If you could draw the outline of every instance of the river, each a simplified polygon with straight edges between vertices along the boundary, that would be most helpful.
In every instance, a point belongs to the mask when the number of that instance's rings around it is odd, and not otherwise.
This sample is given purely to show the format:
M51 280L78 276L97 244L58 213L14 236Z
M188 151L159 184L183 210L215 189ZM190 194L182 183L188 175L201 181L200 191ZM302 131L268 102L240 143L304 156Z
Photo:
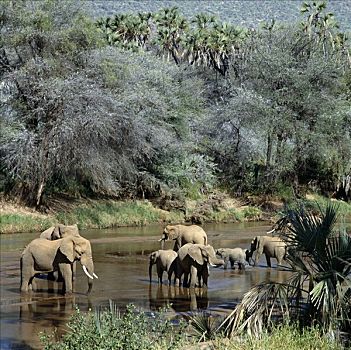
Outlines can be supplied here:
M265 258L261 257L259 265L255 267L247 267L245 271L219 268L211 268L208 289L197 288L195 289L168 287L166 274L164 274L164 285L158 285L155 265L151 285L148 276L148 254L152 251L160 249L159 241L162 226L128 227L100 230L81 231L81 235L91 240L96 275L100 278L95 281L91 294L87 296L87 279L78 263L75 291L71 297L65 297L58 292L59 284L36 279L36 290L24 297L19 293L20 279L20 270L19 266L20 256L26 244L39 235L38 233L4 234L0 236L1 248L1 268L0 272L1 312L1 349L40 349L39 332L51 333L57 328L57 338L65 332L67 322L77 306L82 312L100 306L107 306L111 299L122 311L130 302L146 312L154 311L171 303L170 317L180 317L197 310L206 310L215 316L228 314L234 307L237 300L256 283L269 280L281 281L287 277L289 272L277 267L274 258L272 269L267 268ZM207 233L209 242L214 248L227 247L237 247L248 248L253 237L264 233L271 227L263 223L242 223L240 224L209 224L203 226ZM166 242L165 249L172 248L171 242Z

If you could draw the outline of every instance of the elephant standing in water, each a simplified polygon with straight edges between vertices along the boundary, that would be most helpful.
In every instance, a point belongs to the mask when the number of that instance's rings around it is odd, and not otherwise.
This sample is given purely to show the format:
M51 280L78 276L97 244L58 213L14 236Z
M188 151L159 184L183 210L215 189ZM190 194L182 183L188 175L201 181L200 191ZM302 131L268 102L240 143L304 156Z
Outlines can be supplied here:
M51 227L44 231L40 234L40 238L42 238L50 240L54 240L59 239L70 236L79 237L81 237L79 233L78 227L75 223L75 225L66 225L58 224L56 225ZM76 262L74 262L72 266L72 276L73 280L75 279L76 271ZM48 279L51 280L57 280L59 276L54 276L53 272L48 274Z
M177 252L170 250L158 250L151 253L149 257L149 278L151 284L152 270L152 266L156 263L158 278L158 283L162 284L162 280L163 272L167 272L169 285L171 284L171 278L173 273L175 274L176 261L175 260L177 257Z
M245 269L246 261L249 253L248 249L244 250L241 248L220 248L216 250L216 254L220 256L220 258L224 259L224 270L225 268L226 270L228 261L230 262L232 270L233 268L234 270L234 264L237 263L240 270L241 270Z
M175 240L173 251L177 251L184 245L188 243L199 244L207 245L207 235L205 231L199 226L195 225L189 225L189 226L178 224L180 225L167 225L164 229L162 237L160 240L162 243L162 249L165 240Z
M94 271L94 267L90 242L86 239L82 237L68 237L51 241L41 238L35 239L29 243L27 247L23 251L20 262L21 270L21 292L27 292L31 287L33 278L42 273L59 272L62 276L64 283L63 293L69 294L73 292L72 279L72 264L76 261L80 262L86 275L88 276L88 294L91 290L93 277L98 278Z
M254 263L257 266L260 256L265 253L267 264L271 268L271 258L277 259L278 266L279 264L280 266L285 258L287 247L285 242L278 237L264 236L257 236L252 240L249 254L246 256L252 256L253 252L257 250ZM247 260L248 262L248 257Z
M209 266L207 265L216 266L224 265L224 261L216 257L215 252L212 246L208 245L187 243L179 249L177 258L176 277L176 286L180 285L182 275L184 274L183 286L192 288L197 286L201 288L201 278L203 281L203 285L208 286Z

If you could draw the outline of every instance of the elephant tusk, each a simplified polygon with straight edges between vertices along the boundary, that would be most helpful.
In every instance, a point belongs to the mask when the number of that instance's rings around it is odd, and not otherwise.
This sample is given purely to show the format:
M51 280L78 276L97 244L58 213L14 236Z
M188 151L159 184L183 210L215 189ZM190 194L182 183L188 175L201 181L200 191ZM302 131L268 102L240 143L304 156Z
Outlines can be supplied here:
M267 234L271 234L271 233L275 232L276 229L274 228L271 230L266 232Z
M214 267L218 266L217 265L210 263L210 266Z
M87 276L91 279L94 279L92 278L94 277L89 274L87 269L85 265L82 265L83 269L83 270Z
M97 280L98 278L98 276L94 273L93 274L93 278L94 276Z

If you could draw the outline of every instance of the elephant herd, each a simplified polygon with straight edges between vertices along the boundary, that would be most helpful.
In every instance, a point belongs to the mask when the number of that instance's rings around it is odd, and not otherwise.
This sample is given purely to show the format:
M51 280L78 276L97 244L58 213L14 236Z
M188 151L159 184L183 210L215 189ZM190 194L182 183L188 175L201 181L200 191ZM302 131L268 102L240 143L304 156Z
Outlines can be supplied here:
M286 254L286 244L277 237L265 236L257 236L252 240L250 249L234 248L219 248L215 250L208 242L207 234L199 225L177 225L166 225L160 240L162 249L152 252L149 256L149 278L151 284L153 264L157 267L158 283L162 284L163 273L167 272L169 285L173 282L176 286L193 287L208 286L209 270L210 266L227 268L228 261L233 269L236 263L240 269L244 270L256 250L255 262L256 265L261 255L265 254L268 266L271 267L270 259L275 258L280 266ZM73 290L73 281L75 277L76 262L79 261L88 279L88 294L91 289L93 280L98 278L94 271L91 245L89 241L80 235L77 225L66 226L59 224L42 232L39 237L30 242L25 248L20 258L21 278L21 292L27 292L32 289L32 282L34 278L44 276L47 280L59 281L63 282L63 293L70 294ZM164 250L164 242L170 240L174 241L174 249Z
M271 268L271 258L277 259L277 263L281 265L286 255L286 245L279 237L263 236L256 236L252 241L249 249L244 250L241 248L218 248L216 251L212 246L208 244L207 234L202 228L196 225L184 226L186 225L167 225L164 230L160 240L162 243L162 249L152 252L149 257L149 278L151 284L152 274L152 266L156 264L158 279L158 283L162 283L162 276L165 271L168 276L168 283L171 284L173 275L175 285L180 286L183 277L183 287L199 287L208 285L209 270L209 266L222 266L226 269L229 261L232 269L237 264L242 271L249 262L256 250L256 254L254 262L256 266L262 253L266 256L267 265ZM165 240L175 240L174 249L163 250Z

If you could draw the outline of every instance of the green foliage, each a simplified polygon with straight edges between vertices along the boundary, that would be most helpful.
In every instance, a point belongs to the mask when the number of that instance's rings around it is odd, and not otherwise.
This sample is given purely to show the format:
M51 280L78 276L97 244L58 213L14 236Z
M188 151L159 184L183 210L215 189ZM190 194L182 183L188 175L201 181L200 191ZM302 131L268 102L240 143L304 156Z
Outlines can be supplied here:
M298 349L305 350L341 350L346 348L342 344L337 341L331 339L325 335L316 327L300 329L298 325L282 325L273 328L270 332L264 331L259 338L245 336L239 341L233 339L229 341L225 338L219 338L213 341L215 349L220 350L279 350L283 347L287 350L294 350Z
M212 315L208 313L204 312L200 312L195 314L190 317L190 326L195 335L200 341L204 341L216 339L219 335L217 331L219 325L220 319L216 318Z
M230 22L226 23L206 13L199 13L188 19L177 7L167 8L151 13L121 13L95 22L83 13L79 2L46 0L42 1L1 1L0 71L1 75L0 136L1 173L9 191L32 205L41 206L49 193L65 192L74 196L112 196L116 198L152 198L164 195L198 199L218 186L238 196L248 193L281 195L284 200L304 195L309 189L327 195L337 192L337 198L349 200L347 180L351 170L350 87L350 47L345 33L340 32L333 14L327 11L326 3L305 3L302 8L303 22L285 26L273 20L256 30L241 28Z
M165 318L163 313L155 313L148 317L146 313L137 309L132 305L127 305L125 313L120 312L110 300L110 308L105 310L100 309L84 314L77 309L70 321L68 325L68 331L58 343L53 342L54 336L43 334L41 336L41 340L46 350L58 350L63 349L67 350L100 349L121 349L125 350L148 349L158 349L166 347L169 349L177 349L179 343L187 337L184 333L184 323L177 326L172 326L171 322Z
M216 171L216 165L212 162L210 158L199 154L188 154L181 157L177 157L166 163L159 166L158 170L160 174L160 178L164 180L167 185L172 188L180 188L189 199L199 199L201 195L206 194L212 190L216 184L216 179L215 175Z
M28 232L38 232L43 231L49 227L54 225L57 221L53 218L42 217L31 215L21 214L15 213L17 214L8 214L0 213L0 233L5 233Z
M124 202L107 202L92 202L91 205L83 205L77 207L72 210L59 212L56 216L57 220L60 222L68 224L73 222L78 224L80 228L106 228L116 226L138 226L165 221L169 222L174 221L178 222L183 220L182 214L177 212L172 212L166 215L164 212L161 212L153 207L149 202L136 201Z

